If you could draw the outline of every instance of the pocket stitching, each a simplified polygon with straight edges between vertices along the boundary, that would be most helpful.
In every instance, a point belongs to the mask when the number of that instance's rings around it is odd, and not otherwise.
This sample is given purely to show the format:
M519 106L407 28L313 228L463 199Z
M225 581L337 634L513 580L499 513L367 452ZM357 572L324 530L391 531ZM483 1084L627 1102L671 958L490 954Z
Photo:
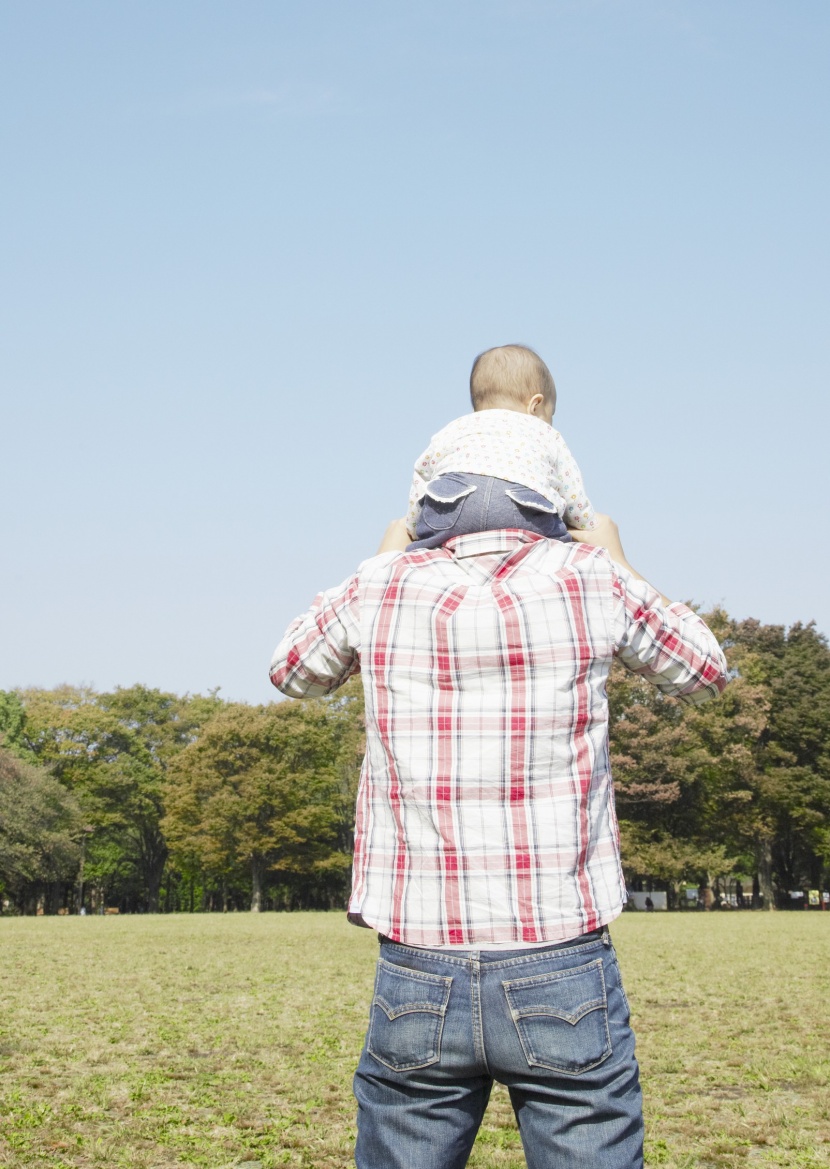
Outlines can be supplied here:
M390 1012L389 1005L381 994L376 989L372 1002L372 1011L366 1045L369 1053L392 1072L400 1073L421 1069L436 1063L440 1058L443 1030L453 978L449 976L434 975L405 968L399 968L381 958L378 962L377 984L381 972L408 980L420 981L441 990L441 1001L437 1003L406 1003ZM374 1007L379 1007L390 1022L406 1014L418 1013L431 1015L434 1019L434 1032L429 1053L423 1061L394 1065L377 1052L373 1046Z
M419 521L432 531L436 533L449 530L456 524L460 516L468 496L464 495L460 499L446 504L446 511L442 512L437 511L438 501L426 495L419 517Z
M528 493L525 498L521 498L521 493L513 489L505 489L505 495L519 507L545 514L559 515L560 511L553 502L538 492L528 489L522 489ZM530 499L529 496L536 496Z
M430 1013L442 1016L446 1010L446 1002L440 1005L429 1002L422 1003L416 1002L407 1003L397 1007L392 1007L383 996L376 994L373 1001L373 1005L379 1005L391 1021L407 1013Z
M530 1067L539 1067L570 1077L576 1077L597 1067L613 1054L608 1021L607 1000L607 989L605 981L602 959L598 959L581 967L518 979L502 983L508 1003L516 1032L526 1060ZM554 1011L544 1012L535 1011L529 1015L514 1010L510 1001L509 988L520 988L529 984L543 985L547 982L557 982L565 978L584 973L597 967L605 999L599 1000L591 1000L591 1010L605 1008L604 1028L605 1036L605 1047L600 1057L591 1063L583 1064L576 1070L570 1070L541 1059L537 1056L519 1025L519 1021L528 1017L537 1018L544 1014L569 1022L567 1017ZM584 1018L590 1011L585 1010L579 1018Z
M505 988L520 988L532 984L542 985L547 981L554 982L581 975L592 969L599 967L601 975L603 963L602 957L577 967L569 968L563 970L537 974L503 982ZM602 983L605 991L605 984L604 975L602 975Z
M378 967L397 977L412 981L421 981L429 985L443 985L443 988L447 993L452 982L452 976L445 976L433 974L423 971L413 970L407 967L402 967L390 962L381 956L378 960Z
M607 1008L607 1000L597 999L584 1003L578 1014L571 1014L554 1008L542 1009L528 1008L522 1011L516 1010L511 1010L512 1017L516 1020L525 1018L548 1017L556 1018L574 1026L588 1014L597 1009Z
M442 495L436 492L435 488L432 484L428 484L424 493L424 497L441 504L450 504L466 498L477 490L476 485L463 485L451 495ZM439 479L434 482L440 482Z

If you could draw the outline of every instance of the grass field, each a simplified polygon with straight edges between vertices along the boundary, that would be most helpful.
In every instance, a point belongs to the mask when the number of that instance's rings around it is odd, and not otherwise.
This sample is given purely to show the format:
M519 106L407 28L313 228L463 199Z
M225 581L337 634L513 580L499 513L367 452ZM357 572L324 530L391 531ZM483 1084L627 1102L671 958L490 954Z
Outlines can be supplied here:
M166 1169L173 1166L349 1167L355 1122L350 1083L365 1028L377 946L373 934L347 926L341 914L15 919L0 920L0 1165L73 1169L102 1166ZM830 1167L830 914L626 915L613 929L632 1009L647 1102L647 1163L672 1169L736 1166ZM471 1169L517 1169L525 1164L505 1093L496 1090L471 1159Z

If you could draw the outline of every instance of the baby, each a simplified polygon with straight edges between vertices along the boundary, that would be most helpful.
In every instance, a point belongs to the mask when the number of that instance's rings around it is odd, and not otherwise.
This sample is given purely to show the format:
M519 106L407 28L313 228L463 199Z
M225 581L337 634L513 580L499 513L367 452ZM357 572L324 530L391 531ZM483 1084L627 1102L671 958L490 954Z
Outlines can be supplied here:
M474 412L455 420L435 435L416 463L406 520L411 549L437 547L457 535L508 527L525 529L546 537L569 541L568 528L591 529L596 525L595 513L586 495L579 469L561 435L551 425L556 402L556 389L548 367L534 351L523 345L508 345L487 350L475 359L469 381Z

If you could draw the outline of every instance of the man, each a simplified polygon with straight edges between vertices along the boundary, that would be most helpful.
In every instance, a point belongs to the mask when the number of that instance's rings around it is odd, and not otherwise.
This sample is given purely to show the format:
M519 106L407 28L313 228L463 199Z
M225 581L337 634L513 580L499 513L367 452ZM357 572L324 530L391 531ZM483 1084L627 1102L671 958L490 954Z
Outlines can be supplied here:
M725 659L713 634L688 607L662 598L626 562L615 523L601 516L597 528L566 544L513 529L461 535L438 549L402 553L391 528L380 555L367 561L342 586L319 595L310 610L291 625L273 657L271 680L285 695L303 697L328 693L360 670L366 703L366 755L358 794L351 917L379 931L381 945L369 1029L354 1082L358 1108L357 1169L461 1169L467 1161L494 1079L508 1086L529 1169L630 1169L642 1165L642 1105L628 1009L607 926L621 912L626 898L609 768L606 682L614 655L666 694L696 702L722 691L727 679Z

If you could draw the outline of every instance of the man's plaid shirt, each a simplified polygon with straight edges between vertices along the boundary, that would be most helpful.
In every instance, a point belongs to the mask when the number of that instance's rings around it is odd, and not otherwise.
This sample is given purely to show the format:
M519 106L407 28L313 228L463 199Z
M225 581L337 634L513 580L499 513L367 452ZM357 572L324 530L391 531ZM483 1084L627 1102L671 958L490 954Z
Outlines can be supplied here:
M270 673L275 687L296 698L326 694L361 670L365 692L366 752L358 793L351 912L391 939L415 945L479 945L567 940L613 920L626 901L609 764L606 684L613 656L668 695L697 702L717 693L726 685L726 663L714 635L690 609L678 603L665 606L653 589L612 562L606 551L582 544L553 542L513 529L457 537L440 549L382 555L366 561L342 586L318 595L310 611L293 622L276 651Z

